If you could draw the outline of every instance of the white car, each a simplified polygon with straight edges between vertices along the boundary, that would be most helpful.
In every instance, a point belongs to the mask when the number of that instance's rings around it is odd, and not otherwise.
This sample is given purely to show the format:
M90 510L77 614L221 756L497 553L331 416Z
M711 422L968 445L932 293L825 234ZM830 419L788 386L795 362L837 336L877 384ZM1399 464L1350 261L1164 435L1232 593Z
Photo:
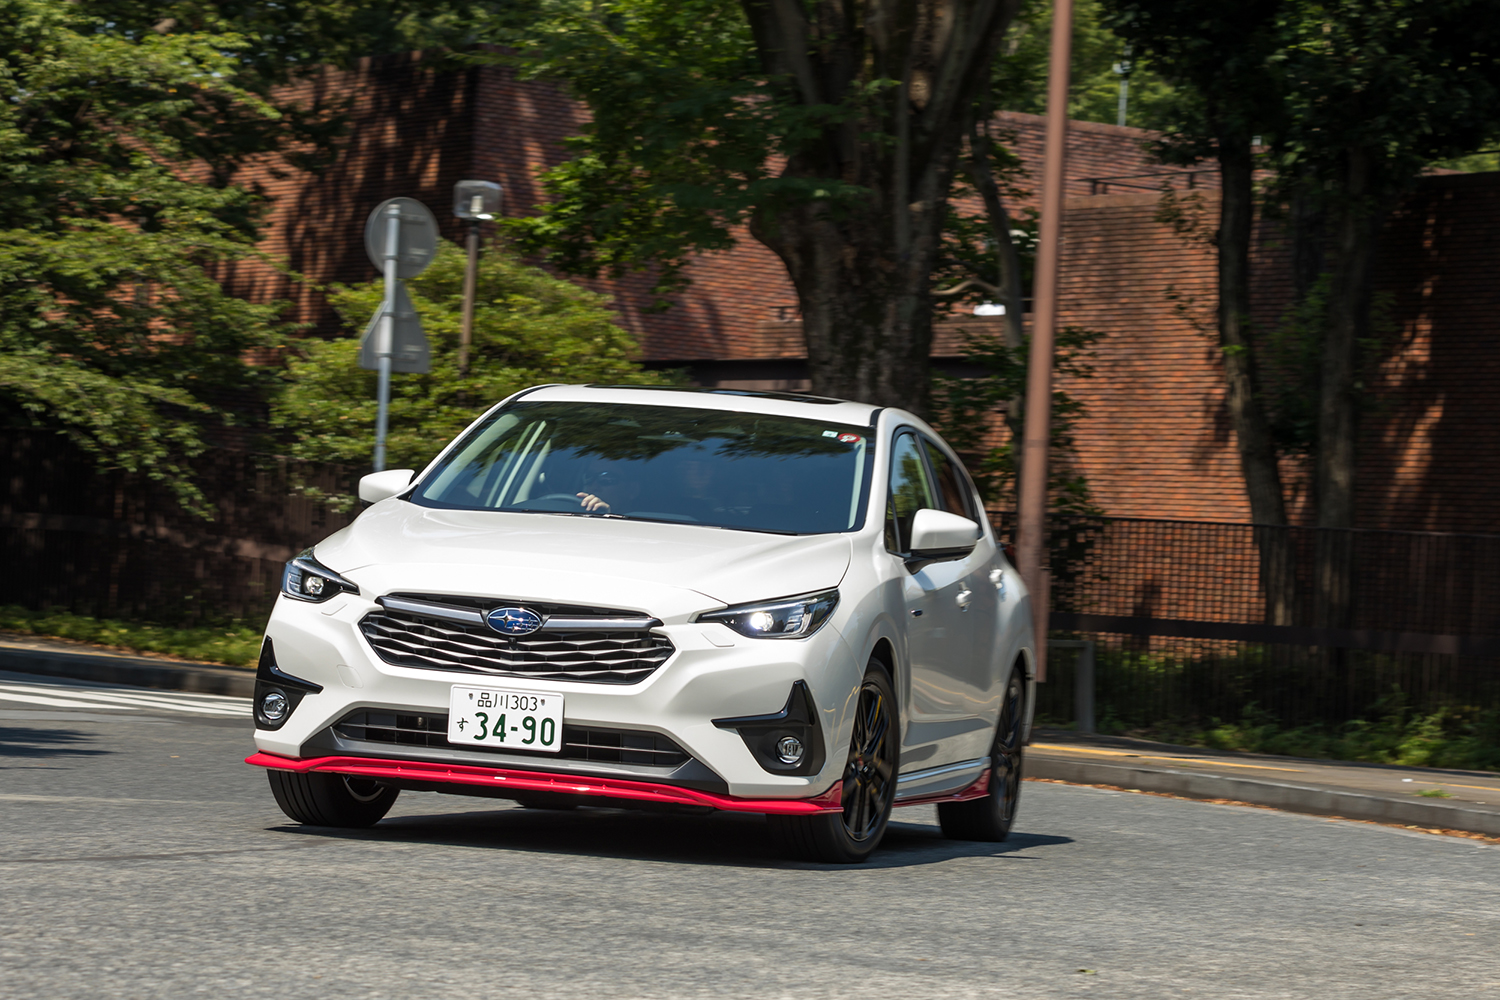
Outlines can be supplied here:
M1033 703L1033 625L1027 592L1002 553L963 465L930 426L908 412L858 403L782 393L657 387L547 386L521 392L489 410L424 469L377 472L359 483L368 507L354 522L290 562L264 639L254 703L256 754L281 808L296 822L361 827L383 818L401 789L499 797L538 807L667 805L763 813L785 851L814 861L861 862L880 842L893 806L936 803L944 834L968 840L1003 840L1013 823Z

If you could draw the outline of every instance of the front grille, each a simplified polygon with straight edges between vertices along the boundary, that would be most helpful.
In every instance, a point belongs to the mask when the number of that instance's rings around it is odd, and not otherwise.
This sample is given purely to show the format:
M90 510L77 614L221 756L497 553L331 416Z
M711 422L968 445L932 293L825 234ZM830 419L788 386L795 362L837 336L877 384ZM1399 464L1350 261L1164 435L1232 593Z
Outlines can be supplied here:
M517 637L503 636L482 623L484 612L507 604L499 599L408 594L395 594L381 600L391 604L364 616L359 626L374 650L385 662L408 667L607 683L631 683L644 679L675 652L670 639L649 629L659 623L635 613L595 608L525 603L525 607L563 624ZM637 627L610 629L609 622L622 619Z
M575 726L564 724L563 729L563 748L556 754L534 754L541 759L554 758L616 764L642 764L661 767L676 767L689 760L689 755L669 738L653 732ZM333 725L334 732L343 739L406 746L453 749L456 745L447 741L448 716L444 714L412 714L375 710L356 710ZM517 749L466 745L468 750L515 753Z

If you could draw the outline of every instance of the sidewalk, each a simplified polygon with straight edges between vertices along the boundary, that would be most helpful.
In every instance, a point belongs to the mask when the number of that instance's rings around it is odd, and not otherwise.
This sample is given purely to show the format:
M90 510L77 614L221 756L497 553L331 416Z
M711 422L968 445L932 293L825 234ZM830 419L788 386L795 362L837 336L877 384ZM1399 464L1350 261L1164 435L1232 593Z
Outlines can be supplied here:
M1172 794L1196 799L1229 800L1299 812L1386 823L1464 831L1500 837L1500 774L1494 773L1317 760L1209 750L1119 737L1087 736L1063 730L1037 729L1026 753L1025 773L1028 777ZM1451 798L1421 796L1419 791L1445 791Z
M243 697L253 697L255 676L253 669L186 661L114 651L79 642L0 632L0 670L160 689Z

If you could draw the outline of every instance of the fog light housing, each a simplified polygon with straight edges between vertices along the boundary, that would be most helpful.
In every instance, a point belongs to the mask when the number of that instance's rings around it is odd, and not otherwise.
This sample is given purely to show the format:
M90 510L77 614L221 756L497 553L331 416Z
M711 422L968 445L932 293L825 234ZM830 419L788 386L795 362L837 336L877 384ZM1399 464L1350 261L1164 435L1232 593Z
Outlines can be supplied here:
M261 716L267 721L273 723L283 722L290 711L290 701L286 694L279 689L272 689L261 695L259 708Z
M776 744L776 752L778 760L787 765L798 765L802 760L806 751L801 740L794 736L788 735L779 739Z
M804 776L818 773L824 767L825 751L819 714L807 683L800 680L794 682L785 705L781 711L770 714L712 720L717 728L737 731L758 764L766 771L774 774Z
M304 696L322 692L322 686L288 674L277 666L272 641L268 636L263 642L252 705L254 720L258 730L275 730L281 728L295 710Z

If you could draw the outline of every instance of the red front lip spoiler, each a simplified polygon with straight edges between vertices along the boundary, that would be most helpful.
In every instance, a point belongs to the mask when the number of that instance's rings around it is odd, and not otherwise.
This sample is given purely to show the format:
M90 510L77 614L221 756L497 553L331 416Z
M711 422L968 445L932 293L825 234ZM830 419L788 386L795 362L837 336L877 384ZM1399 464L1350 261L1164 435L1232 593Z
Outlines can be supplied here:
M586 776L577 776L466 765L340 756L295 759L259 752L245 759L246 764L300 773L327 772L378 780L400 780L460 784L529 792L545 792L594 796L678 805L707 806L720 810L783 815L807 815L840 811L841 782L836 782L827 792L806 799L762 799L744 798L655 783Z

